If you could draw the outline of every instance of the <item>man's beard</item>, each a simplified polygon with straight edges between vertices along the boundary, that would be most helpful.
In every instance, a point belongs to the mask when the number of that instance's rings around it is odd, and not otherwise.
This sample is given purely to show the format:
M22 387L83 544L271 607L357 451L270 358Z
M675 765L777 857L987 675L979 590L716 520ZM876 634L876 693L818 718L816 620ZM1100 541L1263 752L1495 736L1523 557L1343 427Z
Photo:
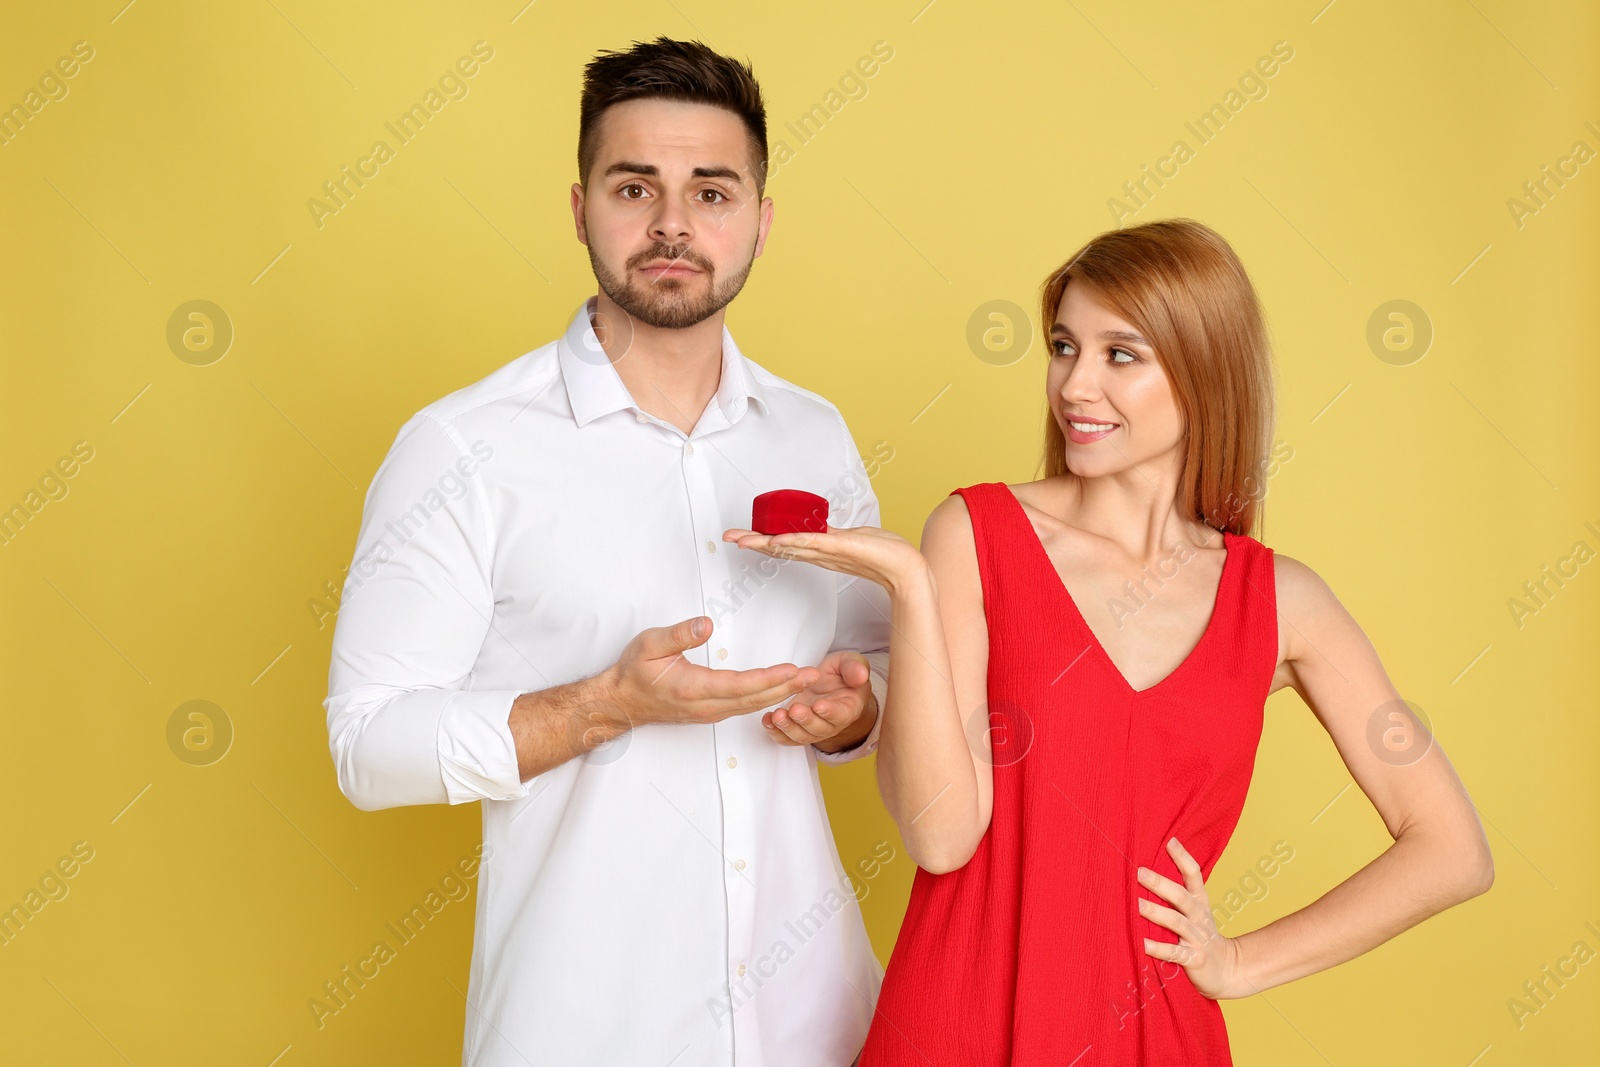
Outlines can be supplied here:
M629 266L640 266L658 260L682 262L700 270L710 283L701 295L691 297L687 287L698 284L698 278L684 279L664 277L633 284L623 281L600 260L592 243L587 246L592 268L602 291L629 316L653 328L682 329L695 325L720 311L741 291L753 264L753 256L738 273L719 285L712 264L689 248L673 248L659 244L631 259Z

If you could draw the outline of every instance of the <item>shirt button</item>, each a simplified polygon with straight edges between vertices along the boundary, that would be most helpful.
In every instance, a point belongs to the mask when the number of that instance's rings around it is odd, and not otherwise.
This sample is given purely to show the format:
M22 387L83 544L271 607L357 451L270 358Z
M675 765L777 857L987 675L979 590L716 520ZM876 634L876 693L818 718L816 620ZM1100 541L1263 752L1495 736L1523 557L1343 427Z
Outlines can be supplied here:
M726 759L726 764L729 768L733 768L737 766L738 761L736 756L730 756Z
M726 660L729 654L727 649L725 647L717 649L717 655L720 660Z
M737 975L741 977L745 975L747 969L745 963L739 963L737 970Z
M718 547L716 542L709 539L706 543L708 553L715 553Z
M687 454L692 456L694 453L694 447L692 442L687 442L685 448Z
M636 420L640 423L644 423L648 421L648 416L643 413L638 413L636 416Z
M741 871L745 868L746 864L743 859L738 859L734 861L733 865L735 869Z

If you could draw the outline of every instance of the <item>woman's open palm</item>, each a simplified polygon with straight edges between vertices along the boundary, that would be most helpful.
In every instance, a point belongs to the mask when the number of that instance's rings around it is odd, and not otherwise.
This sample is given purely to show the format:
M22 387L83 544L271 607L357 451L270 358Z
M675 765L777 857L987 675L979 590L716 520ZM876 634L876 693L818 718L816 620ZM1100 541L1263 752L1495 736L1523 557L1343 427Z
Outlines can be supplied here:
M722 539L779 559L803 561L836 571L868 579L892 591L925 562L915 546L899 535L877 527L856 527L830 528L826 533L808 532L768 535L744 529L727 529Z

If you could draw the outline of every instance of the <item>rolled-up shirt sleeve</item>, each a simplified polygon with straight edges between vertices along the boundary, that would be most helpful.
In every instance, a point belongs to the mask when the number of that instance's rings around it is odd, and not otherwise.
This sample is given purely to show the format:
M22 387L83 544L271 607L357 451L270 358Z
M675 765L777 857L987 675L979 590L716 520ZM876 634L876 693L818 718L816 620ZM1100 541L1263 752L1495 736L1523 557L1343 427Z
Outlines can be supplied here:
M816 749L817 760L826 764L840 765L867 756L876 750L887 696L891 619L889 594L884 587L871 580L839 573L836 631L829 652L848 649L861 652L869 662L869 681L878 705L878 715L868 736L853 747L832 754ZM841 481L840 490L847 498L844 520L838 524L845 527L881 526L879 505L866 470L847 426L841 417L839 424L843 435L847 474Z
M466 447L454 430L421 411L402 427L367 491L353 562L345 580L334 631L326 708L330 749L341 791L361 810L526 796L530 785L521 781L509 719L511 704L525 689L474 689L473 669L492 623L495 597L491 586L493 527L479 467L494 451L482 441Z

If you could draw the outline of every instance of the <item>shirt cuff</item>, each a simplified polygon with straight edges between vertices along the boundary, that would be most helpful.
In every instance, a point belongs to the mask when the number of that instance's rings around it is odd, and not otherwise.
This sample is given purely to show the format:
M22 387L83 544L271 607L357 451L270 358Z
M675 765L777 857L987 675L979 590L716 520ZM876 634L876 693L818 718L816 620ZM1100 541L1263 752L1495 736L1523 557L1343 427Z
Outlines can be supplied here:
M817 760L822 763L836 766L845 764L876 752L886 705L888 664L889 652L863 653L869 664L869 683L877 702L878 712L869 734L858 745L833 753L825 752L813 745Z
M450 805L477 800L511 800L526 796L532 784L521 781L515 742L508 723L511 706L521 694L520 690L458 691L447 701L440 717L437 739L440 774Z

